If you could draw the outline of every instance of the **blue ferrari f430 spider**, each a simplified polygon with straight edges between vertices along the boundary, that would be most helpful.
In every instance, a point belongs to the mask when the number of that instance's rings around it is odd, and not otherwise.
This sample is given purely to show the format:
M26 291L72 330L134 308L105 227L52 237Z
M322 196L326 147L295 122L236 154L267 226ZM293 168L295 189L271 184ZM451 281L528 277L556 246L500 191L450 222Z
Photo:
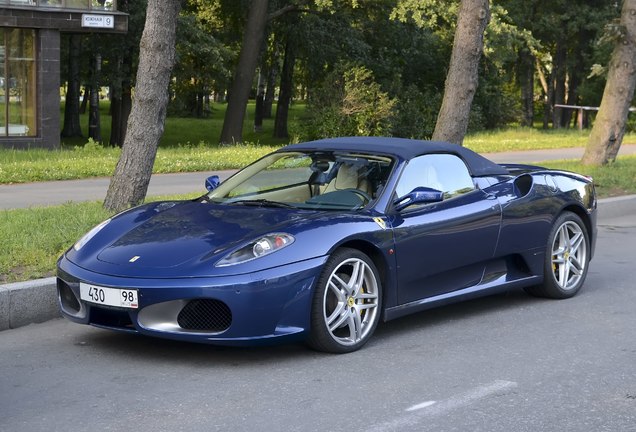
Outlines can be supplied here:
M220 185L214 176L205 181L209 192L194 200L154 202L124 211L93 228L58 260L57 285L62 313L72 321L108 329L173 339L228 345L250 345L272 341L303 340L317 350L340 353L357 350L369 340L380 320L385 321L444 304L519 287L534 295L561 299L575 295L584 283L596 240L596 200L593 182L586 176L534 166L497 164L463 147L446 143L387 138L358 137L329 139L286 146L239 171Z

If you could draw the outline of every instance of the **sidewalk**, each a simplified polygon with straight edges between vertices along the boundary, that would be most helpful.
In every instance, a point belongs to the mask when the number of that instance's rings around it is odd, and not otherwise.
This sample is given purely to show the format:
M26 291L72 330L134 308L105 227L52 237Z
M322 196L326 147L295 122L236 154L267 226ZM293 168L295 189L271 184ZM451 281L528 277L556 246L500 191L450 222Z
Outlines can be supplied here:
M93 178L91 179L43 182L9 185L0 185L0 209L25 208L36 206L44 206L60 204L71 201L80 201L103 200L106 195L110 178ZM199 191L205 193L204 181L207 177L216 174L223 181L236 171L228 171L184 173L172 174L156 174L152 176L148 190L148 196L182 194ZM536 150L495 153L485 153L484 156L498 163L534 163L551 160L572 159L579 159L583 154L584 148L570 148L570 149ZM636 154L636 144L626 144L621 146L619 155L631 155Z

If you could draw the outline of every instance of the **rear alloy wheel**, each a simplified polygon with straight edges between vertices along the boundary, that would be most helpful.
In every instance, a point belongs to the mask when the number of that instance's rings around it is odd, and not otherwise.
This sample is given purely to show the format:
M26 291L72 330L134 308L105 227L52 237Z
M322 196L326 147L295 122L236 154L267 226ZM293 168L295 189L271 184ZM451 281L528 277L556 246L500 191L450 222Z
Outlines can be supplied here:
M328 260L318 282L314 295L311 314L311 332L307 343L316 350L334 353L343 353L355 351L363 346L374 332L380 317L381 309L382 288L376 267L366 255L356 249L342 249L335 252Z
M586 228L580 217L570 212L565 212L557 220L549 236L545 265L544 280L543 284L525 289L528 293L539 296L560 299L572 297L579 291L583 284L587 274L589 262L589 236Z

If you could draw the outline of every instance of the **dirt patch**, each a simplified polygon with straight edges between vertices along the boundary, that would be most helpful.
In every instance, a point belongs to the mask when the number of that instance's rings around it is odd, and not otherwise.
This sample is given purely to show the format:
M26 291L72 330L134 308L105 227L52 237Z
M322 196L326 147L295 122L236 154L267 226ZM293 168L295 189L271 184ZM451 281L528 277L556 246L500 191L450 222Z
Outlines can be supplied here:
M35 272L27 267L23 266L16 266L9 270L8 274L0 274L0 284L5 284L17 282L26 281L34 279L45 278L50 277L55 275L55 271L49 271L43 274Z

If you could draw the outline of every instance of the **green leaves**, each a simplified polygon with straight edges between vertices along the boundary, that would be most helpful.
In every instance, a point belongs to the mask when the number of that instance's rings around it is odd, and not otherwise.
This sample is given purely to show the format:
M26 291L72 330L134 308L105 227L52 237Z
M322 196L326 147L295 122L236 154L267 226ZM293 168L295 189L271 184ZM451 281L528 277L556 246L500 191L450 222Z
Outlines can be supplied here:
M375 80L372 72L366 67L341 64L330 74L326 78L320 88L317 89L308 107L309 120L306 127L301 132L304 139L311 139L323 137L347 136L358 135L362 136L381 135L390 134L391 122L395 100L389 97Z

